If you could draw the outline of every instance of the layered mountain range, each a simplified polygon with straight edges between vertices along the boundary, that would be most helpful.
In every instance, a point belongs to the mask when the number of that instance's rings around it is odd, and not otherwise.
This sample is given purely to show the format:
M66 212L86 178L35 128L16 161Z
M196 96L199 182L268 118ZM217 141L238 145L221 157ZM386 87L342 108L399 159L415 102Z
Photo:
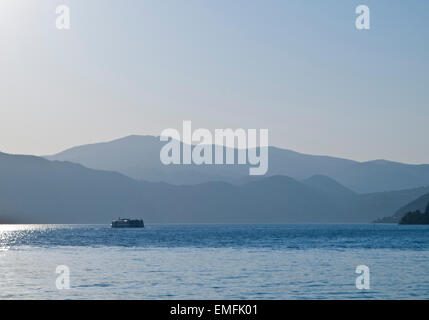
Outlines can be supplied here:
M269 170L266 176L249 176L246 165L231 165L211 166L184 165L164 166L159 159L160 150L165 142L160 142L159 138L148 136L132 136L109 142L76 147L52 156L40 157L0 153L0 223L107 223L118 216L143 217L147 223L363 223L391 215L400 208L408 205L420 197L427 197L429 193L429 165L411 165L385 161L360 162L324 156L307 155L288 150L269 147Z
M248 182L249 174L248 165L163 165L160 160L160 150L166 144L157 137L149 136L129 136L124 138L105 143L99 143L75 147L54 155L45 157L50 160L68 161L81 164L88 168L118 172L138 180L157 182L164 182L175 185L187 185L215 181L239 183L243 180ZM269 146L269 168L266 176L283 175L299 180L305 179L315 175L325 175L335 180L346 187L358 193L366 193L408 189L429 186L429 165L412 165L382 160L362 162L326 156L309 155Z

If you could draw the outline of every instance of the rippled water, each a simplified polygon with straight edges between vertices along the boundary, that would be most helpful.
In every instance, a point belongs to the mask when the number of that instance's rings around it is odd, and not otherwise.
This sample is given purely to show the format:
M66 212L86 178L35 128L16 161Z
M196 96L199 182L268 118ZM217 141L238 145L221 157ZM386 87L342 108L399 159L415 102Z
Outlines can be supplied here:
M367 225L150 225L145 229L113 229L99 225L21 225L17 226L0 226L0 299L31 299L38 298L61 299L79 298L88 299L364 299L429 299L429 226ZM371 273L371 289L364 291L356 289L355 282L357 275L355 271L357 265L368 265ZM58 276L55 272L58 265L67 265L70 270L70 290L57 290L55 283Z

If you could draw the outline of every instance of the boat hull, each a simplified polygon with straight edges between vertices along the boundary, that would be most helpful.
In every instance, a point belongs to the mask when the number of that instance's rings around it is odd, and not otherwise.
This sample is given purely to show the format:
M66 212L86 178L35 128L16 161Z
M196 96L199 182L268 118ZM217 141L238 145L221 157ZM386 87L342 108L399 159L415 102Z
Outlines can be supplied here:
M137 220L125 219L122 219L118 220L112 221L111 226L111 228L144 228L144 224L143 220Z

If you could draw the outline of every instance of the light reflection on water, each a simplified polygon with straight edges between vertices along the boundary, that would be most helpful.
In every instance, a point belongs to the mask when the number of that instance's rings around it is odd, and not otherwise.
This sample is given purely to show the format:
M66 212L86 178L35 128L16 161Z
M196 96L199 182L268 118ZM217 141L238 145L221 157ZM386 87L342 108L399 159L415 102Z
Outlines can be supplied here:
M215 247L286 249L323 249L342 250L351 248L409 250L429 250L429 226L367 225L336 225L310 224L308 225L149 225L144 229L112 229L107 225L0 225L0 247L14 248L18 249L22 246L41 247L51 248L57 246L110 247L144 247L148 248L157 247L191 247L210 248Z
M420 226L372 225L149 225L145 230L114 230L105 225L0 225L0 299L60 299L79 298L96 299L241 299L357 299L361 298L392 299L429 299L429 227ZM367 264L371 270L371 290L367 292L358 291L355 287L355 267L361 264ZM71 289L58 291L55 286L57 265L66 265L70 267L71 277Z
M38 233L48 231L49 229L65 227L61 225L40 225L24 224L19 225L0 225L0 251L6 251L16 244L20 244L23 239L30 238L32 233Z
M36 226L28 225L0 225L0 252L3 252L8 250L11 246L11 245L15 244L17 240L21 237L25 237L26 234L35 228L37 228Z

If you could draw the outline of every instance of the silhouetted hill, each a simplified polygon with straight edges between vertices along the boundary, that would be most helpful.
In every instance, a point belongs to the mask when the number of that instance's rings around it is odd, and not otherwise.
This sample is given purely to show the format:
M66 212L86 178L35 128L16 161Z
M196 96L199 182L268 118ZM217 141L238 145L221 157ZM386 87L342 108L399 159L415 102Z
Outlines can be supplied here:
M274 176L258 179L239 185L219 181L195 185L177 186L161 183L138 181L118 173L91 169L69 162L49 161L40 157L0 154L0 221L20 223L108 223L117 216L142 217L149 223L324 223L369 222L375 219L389 214L394 206L399 207L421 195L422 189L363 195L355 194L328 177L315 176L303 182L285 176Z
M147 184L133 180L118 173L92 170L77 164L65 162L52 162L38 157L0 154L0 212L5 215L8 220L13 220L19 223L24 221L28 223L76 223L81 222L90 223L101 222L114 217L123 212L133 216L141 215L142 210L149 211L155 210L151 205L151 201L144 201Z
M301 180L306 185L330 194L342 195L348 197L356 196L356 193L340 184L336 181L326 176L320 175L315 175L307 179Z
M403 206L396 206L400 208L391 211L395 213L393 215L389 215L380 219L379 219L374 222L381 223L398 223L405 214L409 212L416 211L423 211L426 205L429 201L429 188L418 188L418 189L402 191L403 192L396 192L386 193L384 197L382 197L379 195L374 195L376 200L374 201L382 201L384 204L384 200L390 201L388 198L394 197L398 202L405 202L403 201L411 196L415 199Z
M429 225L429 200L425 206L425 210L418 210L407 212L400 220L399 224L406 225Z
M419 211L415 211L413 212L409 212L404 215L401 219L399 223L399 224L404 225L429 225L429 212L427 212L423 213Z
M406 213L413 211L420 211L424 212L426 206L429 202L429 193L426 194L405 205L400 208L395 212L394 217L398 220L402 218Z
M243 166L220 166L172 165L166 166L161 163L160 158L160 151L165 142L160 142L159 137L147 136L138 136L134 135L109 142L86 145L75 147L62 152L56 155L45 157L50 160L68 161L81 164L89 168L103 170L118 172L138 180L142 180L154 182L165 182L170 184L179 185L197 184L212 181L223 181L232 182L234 179L248 175L248 169Z
M195 184L211 181L221 181L241 184L248 179L248 167L241 165L202 166L188 165L164 166L159 159L160 150L164 144L157 137L147 136L131 136L105 143L100 143L76 147L46 158L52 160L70 161L95 169L116 171L136 179L150 181L165 182L176 185ZM315 175L323 175L334 179L347 188L360 193L378 192L394 190L401 190L429 186L429 165L411 165L381 160L361 162L325 156L308 155L278 148L269 147L269 167L268 176L279 175L289 176L299 180L307 179Z

